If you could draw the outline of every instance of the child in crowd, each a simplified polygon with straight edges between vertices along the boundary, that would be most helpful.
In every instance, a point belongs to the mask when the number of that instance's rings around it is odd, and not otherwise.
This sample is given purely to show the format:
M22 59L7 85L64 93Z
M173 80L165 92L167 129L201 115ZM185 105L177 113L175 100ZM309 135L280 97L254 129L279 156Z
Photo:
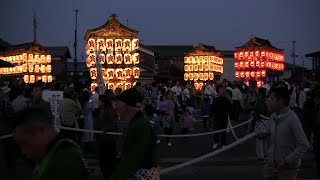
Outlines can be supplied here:
M191 113L190 110L186 107L183 108L183 113L181 117L181 122L182 134L185 134L189 132L189 131L193 131L195 130L194 127L196 120L192 115L192 111Z

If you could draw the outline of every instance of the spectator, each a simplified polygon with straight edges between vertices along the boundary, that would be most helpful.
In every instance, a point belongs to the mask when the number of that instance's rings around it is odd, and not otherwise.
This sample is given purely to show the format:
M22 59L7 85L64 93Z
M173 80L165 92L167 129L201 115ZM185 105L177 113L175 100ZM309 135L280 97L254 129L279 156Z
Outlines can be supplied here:
M183 107L183 113L181 119L182 126L181 124L182 132L182 134L185 134L189 132L189 131L193 131L194 130L194 126L196 122L195 118L190 114L192 114L189 109L185 107L184 109Z
M146 120L149 121L151 126L156 134L156 135L160 134L161 130L158 114L157 116L156 111L154 107L150 104L146 104L144 110ZM157 144L161 143L160 142L160 139L157 139Z
M110 180L125 180L133 178L134 179L138 177L136 176L142 173L147 177L151 179L159 179L160 177L159 169L158 164L159 161L157 151L156 141L156 137L149 123L145 119L142 111L141 110L143 103L143 98L140 92L137 89L134 88L123 91L118 97L117 108L116 108L121 120L129 122L128 132L127 132L125 141L123 146L119 163L116 168Z
M14 131L14 138L16 142L21 148L22 153L26 155L26 157L36 163L32 176L32 179L41 180L55 180L59 179L78 180L89 180L86 164L80 148L72 141L63 139L61 140L57 139L57 134L51 123L52 119L47 119L48 116L42 110L37 109L27 111L22 114L21 121Z
M166 99L167 110L162 118L163 127L164 129L164 133L167 135L172 135L173 131L173 129L175 126L175 107L174 96L172 91L168 91L167 94L167 101ZM172 145L171 138L169 137L167 137L166 140L168 146L171 147Z
M233 109L233 120L235 121L239 121L239 117L241 105L240 104L242 100L242 94L241 92L238 84L237 84L235 85L234 86L234 87L232 91Z
M15 113L16 112L23 111L23 110L28 108L29 107L31 103L29 99L25 97L25 92L26 94L25 88L26 87L22 86L17 89L17 93L19 94L17 98L12 102L12 107Z
M226 96L227 96L225 88L222 88L222 86L219 90L219 97L216 98L213 103L212 110L213 115L214 119L214 123L213 128L214 126L214 131L216 131L227 128L228 121L228 117L231 113L231 106L232 106L229 100ZM215 149L219 147L217 146L224 147L226 144L226 131L223 132L214 134L214 140L215 144L213 145L213 149Z
M320 153L319 155L320 149L320 112L320 90L317 90L314 95L314 102L315 106L313 111L312 132L314 133L313 144L313 149L315 154L315 158L317 165L318 176L320 179Z
M36 83L33 88L32 91L32 97L31 104L30 108L33 109L38 109L44 112L44 115L49 116L45 119L49 119L52 120L53 118L52 112L51 110L51 106L48 102L43 100L42 97L42 88L43 88L41 83Z
M294 91L292 92L290 104L291 104L291 106L301 121L303 118L303 111L302 111L304 103L305 103L306 99L306 94L302 89L300 84L297 84Z
M179 97L181 95L182 89L180 85L180 83L181 82L177 81L175 86L172 87L171 90L176 97Z
M250 113L254 108L256 104L257 100L257 95L255 86L251 85L249 88L249 89L248 93L245 94L243 100L244 110L248 113Z
M208 95L204 95L204 96L202 104L202 113L203 125L204 129L207 129L208 121L208 120L212 118L209 117L210 113L210 107L211 107L210 103L210 99ZM212 124L210 120L209 122L209 128L213 127L212 126Z
M190 99L190 94L188 86L190 85L186 84L182 87L181 98L182 101L180 101L184 104L187 104Z
M143 102L145 102L147 100L148 96L148 94L145 88L143 87L142 86L140 82L137 82L136 85L136 87L143 97Z
M72 87L65 87L64 92L64 96L60 103L61 122L62 126L66 127L75 128L79 128L77 118L78 120L78 117L82 111L81 105ZM72 131L62 130L61 131L61 135L66 139L71 139L77 141L77 137L76 133Z
M94 129L93 124L93 114L92 116L93 108L93 104L91 99L90 98L90 93L87 91L82 91L82 101L81 103L82 111L84 118L84 129L92 130ZM94 139L93 138L94 133L90 133L86 132L87 133L83 133L81 140L81 141L85 148L85 151L87 151L89 147L90 143L92 143Z
M261 135L271 135L271 145L269 149L268 158L267 164L264 169L263 174L264 179L268 180L275 179L296 179L301 162L302 155L309 149L309 144L302 127L298 117L293 111L289 109L290 96L288 92L287 88L282 87L271 90L270 105L271 110L274 112L270 117L268 128L264 134Z
M98 154L100 165L101 170L103 174L104 179L106 180L110 178L115 167L116 163L116 158L117 154L116 149L116 140L115 136L109 135L107 134L97 135L98 147ZM98 122L95 122L95 129L106 132L116 132L117 128L116 124L117 118L113 105L114 96L110 91L109 93L105 95L101 95L99 98L100 103L99 104L99 115Z
M6 86L0 88L0 136L11 134L14 128L15 124L13 120L13 112L12 105L9 98L10 88ZM13 139L10 137L0 141L0 146L3 145L3 151L4 151L1 157L3 157L5 164L5 168L10 169L14 167L14 157L15 159L14 148Z
M99 113L98 114L99 104L99 87L96 87L94 93L91 98L92 100L94 110L93 111L93 115L95 119L97 117Z

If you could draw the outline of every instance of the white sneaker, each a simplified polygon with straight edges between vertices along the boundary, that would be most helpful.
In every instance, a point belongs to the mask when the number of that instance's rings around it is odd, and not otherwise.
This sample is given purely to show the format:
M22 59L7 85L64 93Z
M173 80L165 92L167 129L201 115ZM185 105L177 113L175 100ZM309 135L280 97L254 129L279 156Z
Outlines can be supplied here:
M168 147L171 147L172 145L172 143L170 141L168 144Z
M218 146L218 144L214 144L213 147L213 149L216 149Z

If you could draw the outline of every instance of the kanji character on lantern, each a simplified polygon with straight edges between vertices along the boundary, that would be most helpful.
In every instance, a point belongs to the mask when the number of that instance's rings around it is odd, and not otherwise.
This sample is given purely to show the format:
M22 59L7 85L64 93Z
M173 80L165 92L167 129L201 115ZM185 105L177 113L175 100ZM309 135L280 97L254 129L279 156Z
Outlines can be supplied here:
M46 66L45 65L41 65L40 67L40 71L41 73L45 73L46 71Z
M240 77L240 72L238 71L235 72L235 77L238 78Z
M261 77L261 71L256 71L256 77L259 78Z
M133 56L133 63L135 64L139 64L140 62L140 57L139 53L134 53Z
M97 42L97 50L102 52L106 52L106 47L105 40L103 39L98 39Z
M188 73L184 73L184 79L186 82L189 78L189 74Z
M110 89L114 90L114 83L108 83L108 89Z
M115 59L115 64L122 64L123 58L122 54L116 54Z
M47 83L47 77L48 76L44 75L42 77L42 82Z
M245 68L249 68L249 62L247 60L244 64Z
M214 73L209 73L209 80L214 80Z
M118 68L116 70L116 78L118 79L122 79L123 73L123 69L119 68Z
M265 67L265 63L266 62L262 61L260 63L260 68L264 68Z
M120 39L116 39L115 42L115 49L117 52L121 52L122 48L122 40Z
M133 75L135 79L139 78L140 74L140 69L138 67L134 67L133 70Z
M34 71L36 72L34 73L39 73L40 69L40 65L35 65Z
M189 71L193 71L193 65L189 65Z
M208 65L205 64L203 67L204 72L205 71L208 71Z
M106 60L105 55L105 54L101 53L99 56L100 62L101 65L105 64L105 60L106 62L105 58Z
M132 62L131 55L128 53L124 55L124 63L127 64L132 64Z
M252 71L250 72L250 76L254 78L255 77L255 73L256 72Z
M91 68L90 71L90 75L92 79L97 79L97 69L95 68Z
M96 83L91 83L91 92L95 92L96 87L98 87L98 84Z
M114 48L113 50L113 40L111 39L107 39L106 42L106 47L108 51L108 53L109 53L113 52Z
M250 72L248 71L245 72L245 77L248 78L250 77Z
M51 73L52 69L51 65L47 65L46 70L47 73Z
M208 73L204 73L203 76L203 80L205 81L209 79L209 74Z
M189 79L191 80L195 80L196 82L199 78L199 74L197 73L193 73L193 79L190 79L190 73L189 75Z
M29 72L33 72L34 70L34 66L33 65L29 65Z
M202 82L203 78L203 73L199 73L199 80L201 80Z
M23 64L22 67L23 72L28 72L28 65L27 64Z
M215 65L211 64L209 66L209 71L214 71L214 66Z
M123 52L130 52L131 50L131 40L129 39L124 39L123 42Z
M125 84L125 89L130 89L132 86L132 84L127 82Z
M260 58L260 51L255 51L255 57Z
M209 64L213 64L214 62L214 56L209 56Z
M51 55L47 55L46 58L46 63L51 63Z
M107 64L113 64L114 62L114 55L112 54L107 54Z
M124 69L125 73L124 73L126 78L129 79L130 78L132 73L132 69L130 68L126 68Z
M24 75L24 81L25 83L29 83L29 75Z
M23 53L22 56L23 60L22 58L23 63L27 63L28 59L28 57L27 53Z
M203 64L208 64L208 56L202 56L203 58Z
M35 83L35 75L30 75L29 79L30 77L29 82L31 83Z
M33 60L34 55L32 54L28 54L28 60L34 61Z
M249 54L250 57L254 57L254 51L250 51Z
M184 71L188 72L189 70L189 65L184 65Z
M194 80L194 74L193 73L189 73L189 80ZM195 74L197 74L196 72Z
M89 52L94 52L96 48L96 46L95 39L91 38L88 40L88 44Z
M110 80L114 79L114 69L111 68L107 69L108 80L109 79Z
M234 64L236 69L240 68L239 67L239 62L235 62L235 64Z
M249 52L247 51L244 52L244 57L248 57L249 56Z
M132 50L135 50L139 48L140 41L138 40L140 39L133 39L132 42Z
M119 82L121 83L117 83L116 86L118 88L123 89L123 83Z
M34 61L36 64L39 64L40 63L40 56L38 54L34 55ZM14 59L15 60L15 59ZM42 63L42 62L41 63Z
M189 62L189 58L188 57L184 57L184 64L188 64Z
M198 71L198 65L194 65L193 68L194 71Z
M204 67L205 66L201 64L199 65L198 66L198 71L203 71Z
M261 70L261 75L262 77L266 77L266 71L264 69L262 72Z

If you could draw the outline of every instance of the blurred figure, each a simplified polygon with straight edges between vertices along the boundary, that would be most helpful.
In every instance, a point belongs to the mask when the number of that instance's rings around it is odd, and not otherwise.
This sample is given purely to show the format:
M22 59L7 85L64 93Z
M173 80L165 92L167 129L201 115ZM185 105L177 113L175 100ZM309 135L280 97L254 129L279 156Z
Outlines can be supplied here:
M210 104L210 100L209 95L205 94L203 99L202 106L201 110L202 110L203 127L205 129L207 129L208 121L211 118L209 117L210 113L210 109L211 105ZM212 124L211 119L209 122L209 128L213 127L212 126Z
M319 155L320 149L320 90L316 90L314 96L314 102L315 106L313 110L312 132L314 133L313 144L313 150L315 155L315 159L317 164L317 168L319 179L320 177L320 153Z
M101 170L103 174L104 180L108 180L111 176L116 164L116 158L117 154L116 149L116 137L112 135L104 134L100 134L102 135L97 135L98 147L98 154L100 165ZM108 94L99 96L99 116L98 121L95 122L95 129L100 131L107 132L116 132L117 130L116 122L117 120L117 116L113 107L113 103L114 97L113 93L109 92Z
M167 135L172 135L174 127L175 127L175 108L174 95L172 91L168 91L167 94L167 98L166 103L167 107L167 111L166 111L164 116L162 116L162 122L164 130L164 133ZM168 146L171 147L172 145L171 138L169 137L167 137L166 140Z
M241 108L242 94L241 92L238 84L235 84L232 91L233 109L233 120L235 121L239 121L239 116Z
M214 126L214 131L216 131L227 128L228 120L228 116L230 116L231 112L231 106L232 106L228 98L227 97L226 89L221 87L219 90L219 97L218 97L215 99L214 100L212 108L212 112L214 119L214 123L213 128ZM213 145L213 149L215 149L222 146L223 148L226 144L226 131L223 132L214 134L214 140L215 144Z
M116 96L120 94L121 94L122 90L121 88L117 87L115 90L115 94Z
M136 89L140 92L143 97L143 101L145 102L147 100L148 96L148 94L145 88L143 86L142 88L141 82L136 82Z
M13 120L15 120L13 118L14 114L11 102L8 95L9 95L11 89L9 87L5 86L1 88L0 89L0 136L11 134L14 128L15 124ZM0 140L0 147L3 146L3 154L0 155L1 159L4 159L5 166L8 170L9 169L14 167L14 161L15 157L13 139L11 137L4 139Z
M161 130L158 114L157 116L156 111L152 104L146 104L144 110L146 120L150 122L150 124L154 131L156 135L160 134ZM161 143L160 142L160 140L158 137L157 139L157 144Z
M72 141L63 139L59 140L55 131L52 125L52 119L48 119L44 112L38 109L30 110L23 113L19 123L14 132L14 138L16 142L21 148L22 153L26 155L26 157L36 163L35 167L32 174L32 179L39 180L55 180L59 179L78 180L89 180L86 164L80 148Z
M186 134L191 131L194 131L194 126L196 122L195 118L192 115L192 114L188 108L184 107L183 109L183 113L181 117L181 122L182 134Z
M93 122L94 121L92 113L93 111L93 106L92 99L90 99L90 93L87 91L82 91L82 100L81 104L82 108L82 112L84 117L84 129L92 130L94 129ZM93 139L94 134L93 133L89 133L85 132L87 133L83 133L81 138L81 142L84 146L86 152L89 148L89 145L94 141L94 137Z
M302 156L306 153L309 148L309 143L305 135L299 119L295 113L288 107L290 102L290 96L286 87L282 87L278 88L271 89L270 104L270 108L274 113L270 117L268 127L265 132L260 134L259 136L265 136L270 135L271 145L269 149L268 156L268 160L266 165L263 171L263 176L265 180L280 179L296 179L299 169L301 162Z
M24 86L20 86L17 90L18 96L12 103L12 105L14 112L17 112L22 111L28 108L31 104L30 100L29 99L25 97L25 92L26 94L25 88Z
M97 117L99 113L98 114L99 108L99 87L96 87L94 93L91 97L93 105L93 117L96 118L97 118Z
M44 112L44 116L45 115L48 117L45 119L53 119L52 111L51 110L51 106L48 102L43 100L42 97L42 92L43 86L42 88L42 83L36 83L33 88L32 91L32 97L31 104L30 108L33 109L38 109Z
M248 113L250 113L254 108L256 104L258 98L257 97L256 89L254 85L250 85L249 88L249 92L244 95L243 100L244 110Z
M293 109L299 118L301 122L303 118L303 111L302 111L304 103L305 103L306 99L306 94L302 89L300 83L296 84L295 90L292 92L290 104Z
M314 90L311 90L306 93L306 100L303 106L303 107L302 111L303 115L302 125L305 133L309 142L310 142L311 138L311 133L313 124L314 112L315 107L314 98Z
M182 89L180 85L180 82L178 81L176 81L176 85L171 88L171 90L176 97L179 97L181 95Z
M140 92L136 88L132 88L124 91L118 97L116 110L122 121L129 122L128 132L127 132L125 141L122 150L120 160L110 180L119 180L136 179L142 172L144 176L150 179L159 179L160 177L159 166L158 168L159 159L157 147L156 142L156 137L148 121L145 120L142 110L143 98Z
M72 87L65 87L64 91L64 95L63 99L60 102L61 125L65 127L75 128L79 128L78 122L77 120L79 116L82 111L81 105ZM76 132L72 131L65 130L61 130L61 134L65 139L69 139L73 140L77 142L78 138Z

